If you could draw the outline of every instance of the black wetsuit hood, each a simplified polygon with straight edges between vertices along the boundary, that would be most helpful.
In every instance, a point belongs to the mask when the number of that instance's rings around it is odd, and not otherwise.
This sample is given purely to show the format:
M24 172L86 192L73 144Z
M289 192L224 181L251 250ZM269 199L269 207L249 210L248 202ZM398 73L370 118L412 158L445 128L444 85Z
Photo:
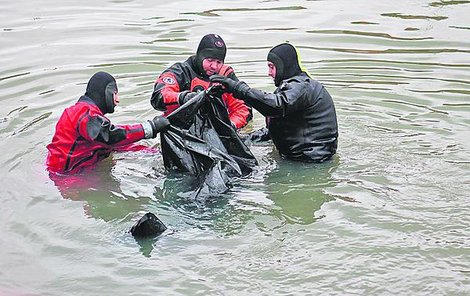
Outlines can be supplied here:
M300 66L300 62L295 47L288 43L283 43L278 45L271 49L267 56L267 60L271 62L275 65L276 69L276 75L274 80L275 86L279 86L282 81L300 74L302 71Z
M87 85L85 96L89 97L99 108L104 114L109 113L113 113L115 107L113 94L118 91L116 81L113 76L108 73L104 72L96 72L90 79Z
M206 34L201 40L198 46L196 54L196 63L195 63L198 74L204 77L207 77L202 65L203 60L207 58L212 58L220 60L223 62L225 59L227 49L224 41L219 35L213 34Z

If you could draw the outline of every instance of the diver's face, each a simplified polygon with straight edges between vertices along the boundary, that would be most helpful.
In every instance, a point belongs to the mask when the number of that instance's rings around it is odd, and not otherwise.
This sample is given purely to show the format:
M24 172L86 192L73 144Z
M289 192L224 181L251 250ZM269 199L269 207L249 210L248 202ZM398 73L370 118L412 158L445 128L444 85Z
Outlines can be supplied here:
M268 76L269 76L274 80L276 76L276 65L275 67L274 63L268 61L267 63L268 67Z
M203 60L202 65L203 69L207 76L212 76L210 75L218 74L223 65L223 61L222 61L218 59L211 58L207 58Z
M120 102L118 92L116 92L118 91L114 92L113 97L113 101L115 106L117 106L119 103Z

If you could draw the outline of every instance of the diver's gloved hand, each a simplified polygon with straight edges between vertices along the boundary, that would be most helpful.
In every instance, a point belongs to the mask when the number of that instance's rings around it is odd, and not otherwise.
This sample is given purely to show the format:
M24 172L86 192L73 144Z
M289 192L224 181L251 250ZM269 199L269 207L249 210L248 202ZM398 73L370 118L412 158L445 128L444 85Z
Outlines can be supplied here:
M219 83L223 85L226 89L227 91L231 93L236 97L243 100L250 88L245 82L241 81L237 81L227 77L220 75L212 75L209 80L213 83Z
M170 125L169 121L166 117L162 116L157 116L152 119L153 120L148 120L148 121L142 124L144 130L145 138L147 139L151 138L155 138L159 132L163 132L163 131L167 130Z
M184 91L180 93L178 97L178 102L181 106L182 105L191 99L195 97L198 93L199 92L196 92Z
M221 97L224 92L225 94L226 90L227 89L224 89L222 85L218 84L220 85L215 85L211 86L209 90L207 91L207 95L217 97Z

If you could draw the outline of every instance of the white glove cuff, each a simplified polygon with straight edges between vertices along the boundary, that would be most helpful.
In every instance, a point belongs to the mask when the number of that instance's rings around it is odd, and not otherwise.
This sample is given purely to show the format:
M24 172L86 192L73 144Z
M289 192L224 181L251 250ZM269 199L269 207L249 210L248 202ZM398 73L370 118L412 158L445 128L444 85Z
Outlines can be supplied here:
M142 123L143 131L144 129L145 139L153 138L153 129L150 123L150 122L146 121L148 122Z

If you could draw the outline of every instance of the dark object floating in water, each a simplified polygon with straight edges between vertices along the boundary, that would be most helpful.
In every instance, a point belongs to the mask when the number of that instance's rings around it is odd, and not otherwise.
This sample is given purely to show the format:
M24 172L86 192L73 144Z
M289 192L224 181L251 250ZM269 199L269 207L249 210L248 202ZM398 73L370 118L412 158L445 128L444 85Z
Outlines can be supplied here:
M168 228L164 224L154 213L148 212L134 224L130 230L131 234L135 237L143 237L156 236L164 232Z

